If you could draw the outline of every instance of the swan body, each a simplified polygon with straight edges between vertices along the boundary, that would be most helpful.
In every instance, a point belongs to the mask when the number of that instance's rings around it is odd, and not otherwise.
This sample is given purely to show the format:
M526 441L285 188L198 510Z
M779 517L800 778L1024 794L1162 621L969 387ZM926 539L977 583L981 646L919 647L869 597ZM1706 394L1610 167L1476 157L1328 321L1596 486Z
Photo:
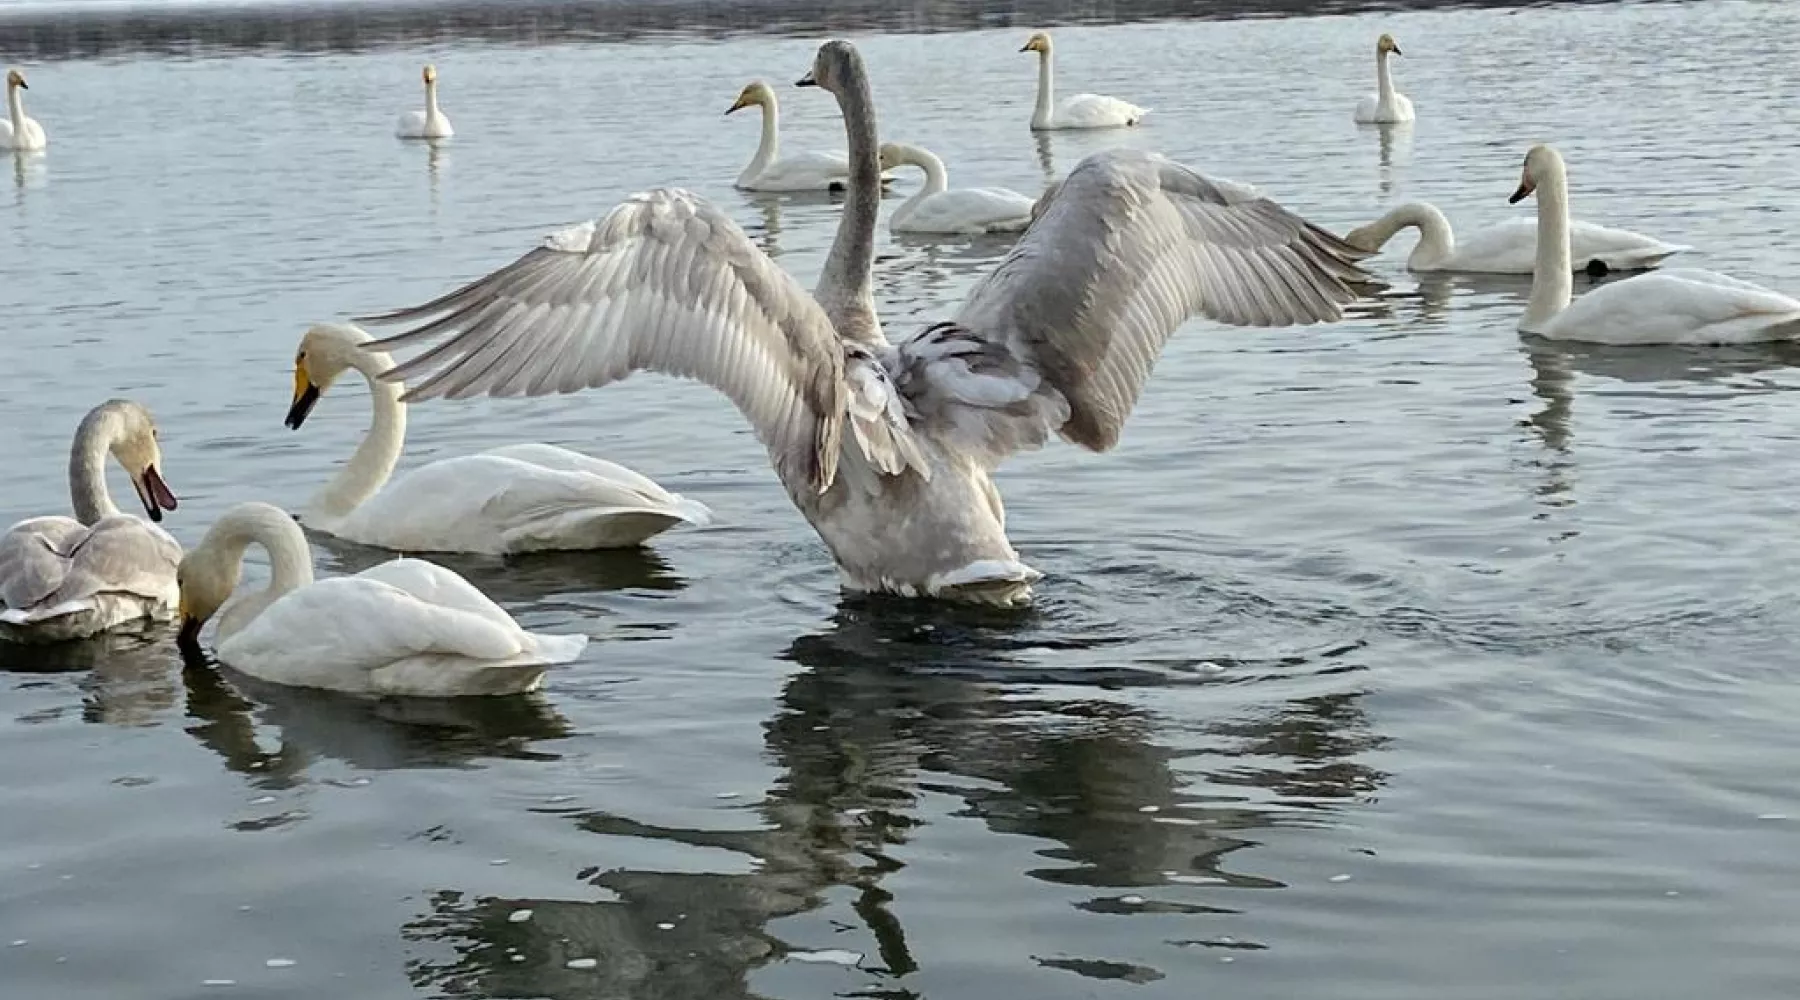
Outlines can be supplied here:
M364 350L370 335L354 325L319 324L305 332L295 358L295 394L286 422L297 430L325 390L346 370L357 370L368 380L375 413L370 431L340 474L313 499L305 518L309 526L349 541L400 551L502 554L633 547L680 523L707 524L712 516L704 505L668 492L646 477L616 464L547 444L516 444L432 462L388 481L404 444L406 413L400 387L377 378L394 363L386 354Z
M1521 184L1510 199L1515 202L1535 193L1538 201L1537 261L1529 303L1518 329L1548 338L1614 344L1731 344L1793 339L1800 331L1800 301L1727 275L1701 269L1666 269L1603 285L1571 301L1572 280L1566 167L1559 153L1548 145L1538 145L1527 154Z
M9 70L6 80L7 117L0 123L0 148L20 152L33 152L45 150L47 144L47 137L41 124L24 113L22 91L29 89L24 76L19 70Z
M1422 201L1396 206L1376 221L1344 234L1345 241L1366 251L1377 252L1396 234L1407 227L1418 228L1420 236L1406 263L1411 271L1505 274L1531 274L1536 266L1537 224L1534 218L1517 218L1479 229L1458 241L1447 218L1436 207ZM1572 220L1570 224L1571 260L1576 269L1591 272L1633 271L1654 268L1670 256L1690 248L1629 231Z
M405 139L440 139L453 137L454 131L448 118L439 108L437 93L437 74L434 66L429 64L423 68L422 75L425 92L425 109L405 112L401 115L396 128L397 137Z
M1042 202L1032 226L954 315L890 342L874 310L870 275L880 195L875 108L860 56L847 41L821 45L808 78L838 97L849 141L851 175L843 213L816 290L810 296L719 209L685 190L661 189L637 193L602 219L553 235L518 261L431 303L371 318L372 322L417 324L376 346L436 344L387 372L385 379L413 378L408 399L566 392L609 384L641 369L703 380L731 398L757 433L788 496L826 543L848 589L1009 605L1026 601L1039 574L1012 549L993 472L1004 459L1058 435L1097 452L1113 447L1162 347L1178 326L1196 314L1236 325L1277 326L1335 319L1355 296L1346 283L1367 278L1352 262L1360 252L1241 185L1221 185L1160 155L1119 148L1087 156Z
M1393 82L1389 60L1391 56L1403 55L1393 36L1384 33L1378 40L1376 54L1378 91L1359 100L1354 115L1355 122L1361 124L1391 124L1412 122L1415 118L1412 101L1397 90Z
M104 466L108 454L125 467L150 519L159 521L164 510L174 510L178 503L159 474L160 454L150 413L135 402L114 399L85 416L70 453L70 487L74 517L44 516L19 521L0 537L0 639L24 643L47 643L86 638L140 621L166 621L175 615L175 571L182 552L175 540L153 523L118 511L106 489Z
M394 559L353 576L314 581L306 539L292 518L269 504L245 503L230 509L179 564L180 644L189 651L197 648L200 627L217 613L215 651L222 662L250 676L276 683L362 694L432 697L512 694L536 689L549 667L575 659L586 645L586 636L530 633L455 572L419 559ZM272 575L267 588L234 596L245 551L253 543L265 548Z
M1004 188L978 188L948 189L946 168L937 156L920 147L905 144L885 143L880 146L880 164L885 171L904 165L917 166L925 172L925 186L895 210L890 219L890 229L896 233L957 234L973 235L1023 231L1030 224L1034 200L1024 195Z
M1052 43L1048 32L1036 32L1019 51L1037 52L1039 56L1039 83L1031 126L1032 130L1076 130L1126 127L1138 125L1150 110L1116 98L1088 93L1077 94L1056 102L1054 87L1054 61Z

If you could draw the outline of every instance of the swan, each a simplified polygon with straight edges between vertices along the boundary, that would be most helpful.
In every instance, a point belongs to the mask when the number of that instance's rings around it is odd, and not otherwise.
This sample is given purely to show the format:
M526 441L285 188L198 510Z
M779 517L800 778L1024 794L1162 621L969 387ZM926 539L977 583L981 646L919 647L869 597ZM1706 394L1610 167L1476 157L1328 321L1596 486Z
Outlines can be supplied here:
M24 76L18 69L11 69L6 76L7 119L0 122L0 148L20 152L31 152L44 150L47 145L47 137L41 124L24 113L22 91L30 88Z
M1033 34L1019 51L1039 53L1039 79L1036 103L1031 123L1032 130L1094 129L1136 126L1151 110L1112 97L1083 93L1066 98L1058 104L1055 99L1052 43L1049 33L1040 31Z
M274 683L362 694L431 697L513 694L537 689L548 667L574 660L586 645L587 636L529 633L465 579L445 568L420 559L397 558L351 576L314 581L306 538L290 515L266 503L248 502L233 507L210 528L199 545L180 561L177 575L180 622L177 645L190 654L197 651L200 628L217 613L215 652L222 663L253 677ZM253 543L267 551L272 575L266 588L234 597L245 551Z
M1535 265L1537 225L1532 218L1514 218L1476 231L1458 242L1446 217L1435 206L1420 201L1397 206L1375 221L1344 234L1345 241L1371 253L1378 252L1398 231L1410 227L1419 229L1420 238L1408 258L1407 267L1414 272L1449 272L1506 274L1531 274ZM1572 262L1590 275L1649 269L1689 247L1661 242L1643 234L1576 221L1571 223Z
M1355 109L1354 119L1357 124L1388 124L1413 122L1415 117L1412 102L1394 87L1388 56L1401 56L1402 52L1394 38L1385 32L1379 37L1376 48L1378 93L1364 96Z
M439 108L437 97L437 74L434 65L426 64L422 72L425 94L425 109L405 112L400 116L396 131L397 137L405 139L441 139L451 137L455 134L450 122Z
M1120 148L1089 155L1061 182L1013 250L977 285L958 313L890 343L874 311L870 276L879 196L876 120L861 56L848 41L823 44L802 84L833 92L844 114L852 173L842 218L813 296L776 265L717 206L678 188L639 192L599 220L553 234L518 261L431 302L366 320L410 326L374 346L435 344L383 375L386 380L420 376L408 399L554 393L607 385L642 369L702 380L731 399L756 431L789 497L827 545L847 589L1011 605L1026 601L1040 572L1022 562L1006 536L1004 508L991 475L1005 457L1039 447L1054 433L1096 452L1112 448L1165 341L1191 315L1242 325L1274 326L1336 319L1366 276L1352 262L1360 252L1268 200L1215 182L1158 154Z
M947 190L947 172L940 158L919 146L885 142L879 148L879 159L882 170L891 170L903 165L917 166L923 170L926 178L924 187L895 210L890 219L890 230L896 233L977 234L1022 231L1030 224L1034 199L1005 188L970 188Z
M1571 302L1571 260L1566 166L1558 151L1547 145L1537 145L1525 157L1521 183L1510 199L1513 204L1534 193L1537 197L1537 262L1528 306L1518 329L1548 338L1614 344L1731 344L1793 338L1800 330L1800 301L1725 275L1698 269L1665 269L1602 285Z
M73 516L42 516L19 521L0 537L0 638L20 642L52 642L86 638L135 621L172 619L176 600L175 572L182 550L173 538L150 522L119 512L105 486L105 461L109 454L125 468L150 520L160 521L163 511L175 510L178 502L158 472L161 459L155 424L147 409L130 400L112 400L90 411L80 424L70 453L69 476Z
M729 115L748 107L762 107L762 129L760 143L755 154L738 178L735 186L743 190L768 192L843 191L848 181L849 167L847 158L840 154L823 152L807 152L783 158L779 156L779 108L775 91L760 79L745 86L734 103L724 114Z
M352 324L317 324L305 331L295 357L294 393L285 423L298 430L322 394L347 370L355 369L368 380L375 415L369 431L344 468L312 499L304 520L309 526L350 541L400 551L505 554L539 551L633 547L679 523L707 524L711 513L704 505L668 492L651 480L622 466L544 443L517 444L431 462L388 482L404 444L406 415L401 386L379 380L379 374L394 365L390 356L364 350L370 334Z

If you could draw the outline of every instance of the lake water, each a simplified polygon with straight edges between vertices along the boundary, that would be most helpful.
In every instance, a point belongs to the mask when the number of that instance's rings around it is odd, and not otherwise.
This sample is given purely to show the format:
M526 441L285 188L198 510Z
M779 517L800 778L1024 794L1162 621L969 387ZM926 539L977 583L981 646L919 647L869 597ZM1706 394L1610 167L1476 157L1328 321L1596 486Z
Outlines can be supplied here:
M0 992L9 997L1075 998L1778 998L1800 993L1800 698L1788 673L1800 657L1800 353L1784 350L1591 349L1520 338L1521 281L1416 281L1403 270L1406 236L1372 267L1393 286L1333 327L1249 332L1194 322L1171 343L1117 451L1099 457L1062 445L1008 463L1001 478L1017 547L1048 576L1031 611L1002 615L841 596L826 551L787 502L743 420L710 389L651 377L572 397L416 407L406 464L516 440L549 440L622 462L715 507L718 526L663 535L645 553L519 560L445 559L532 627L590 633L588 652L533 697L462 704L371 702L275 688L181 661L167 636L0 659ZM513 259L548 229L597 215L637 188L675 182L713 198L810 285L836 223L831 203L745 196L729 186L757 142L753 115L721 116L748 79L779 84L788 149L842 147L830 98L787 86L807 69L818 38L759 32L755 5L658 14L669 26L635 39L575 38L490 11L495 37L416 22L160 44L148 53L71 23L0 33L52 142L47 156L0 160L0 522L66 508L66 444L82 412L113 394L140 399L160 417L167 477L185 502L166 525L188 545L231 503L256 498L298 508L349 453L368 419L364 390L346 381L298 434L283 429L294 346L306 323L413 303ZM1553 139L1570 160L1576 216L1694 245L1685 263L1800 292L1796 4L1708 3L1461 10L1067 27L1057 33L1061 86L1119 95L1156 109L1142 130L1035 140L1026 127L1035 78L1023 19L927 34L858 30L888 136L938 150L956 182L1036 190L1091 150L1126 142L1249 183L1340 231L1403 199L1431 199L1464 228L1504 218L1526 146ZM877 296L896 329L947 313L1005 246L897 241L883 230ZM1412 131L1388 135L1350 123L1381 30L1401 40L1397 78L1420 112ZM432 59L458 138L437 151L390 136ZM382 554L314 539L322 574L365 568Z

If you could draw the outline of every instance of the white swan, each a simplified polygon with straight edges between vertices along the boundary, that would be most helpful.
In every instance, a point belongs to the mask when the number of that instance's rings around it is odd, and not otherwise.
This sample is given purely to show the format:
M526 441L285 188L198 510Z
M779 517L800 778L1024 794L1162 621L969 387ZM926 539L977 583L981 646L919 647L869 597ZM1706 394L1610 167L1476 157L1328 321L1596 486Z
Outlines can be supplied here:
M16 69L8 71L6 80L7 119L0 122L0 148L20 152L31 152L44 150L47 145L47 137L40 123L26 115L23 106L22 91L29 88L24 75Z
M1378 87L1377 93L1365 96L1357 105L1354 116L1355 122L1361 124L1387 124L1411 122L1415 119L1413 105L1409 98L1397 91L1392 79L1389 57L1403 55L1392 35L1383 33L1378 40L1376 48Z
M848 181L849 167L847 157L837 153L807 152L786 157L779 156L779 106L775 93L765 82L758 80L745 86L732 106L726 112L727 116L747 107L758 106L762 108L762 127L760 143L755 154L738 178L735 185L738 189L765 192L843 191Z
M1450 272L1504 274L1531 274L1536 263L1537 225L1533 218L1515 218L1480 229L1458 241L1447 218L1434 206L1420 201L1397 206L1375 221L1344 234L1344 241L1372 253L1380 251L1395 234L1408 227L1418 228L1420 236L1406 264L1414 272ZM1672 255L1690 249L1630 231L1573 221L1570 230L1572 261L1577 268L1590 274L1651 269Z
M425 109L405 112L400 116L396 130L397 137L407 139L439 139L453 137L454 131L448 118L440 110L437 97L437 74L434 65L426 64L422 72L425 94Z
M433 302L376 318L379 322L429 321L377 345L442 341L383 376L424 375L408 398L552 393L602 386L642 369L701 379L730 397L754 427L790 497L823 538L849 588L1010 604L1024 600L1040 573L1022 562L1008 540L993 471L1009 454L1038 447L1054 433L1097 452L1113 446L1167 337L1193 314L1235 324L1272 326L1336 319L1355 296L1345 283L1367 277L1350 262L1359 252L1268 200L1227 188L1159 155L1120 148L1088 156L1060 184L1011 253L977 285L956 316L890 343L874 313L870 273L880 192L874 103L860 57L848 42L823 44L806 79L835 93L844 113L852 170L844 211L815 296L809 296L719 209L685 191L662 189L638 193L601 220L556 234L517 261Z
M881 169L890 170L903 165L917 166L925 172L925 185L894 211L890 218L890 229L896 233L976 234L1023 231L1030 223L1034 200L1020 193L1003 188L979 188L947 189L947 172L940 158L922 147L896 143L883 143L879 149Z
M1032 130L1062 130L1124 127L1137 125L1151 110L1115 98L1087 93L1077 94L1057 103L1054 93L1054 61L1050 34L1041 31L1033 34L1019 51L1039 53L1039 78L1036 103L1031 123Z
M668 492L649 479L619 465L548 444L516 444L431 462L388 482L405 443L406 407L400 398L404 388L377 378L394 363L386 354L363 350L370 336L354 325L318 324L305 331L296 355L294 394L285 424L298 430L323 392L346 370L355 369L368 380L375 414L369 432L343 469L312 499L304 519L309 526L354 542L401 551L506 554L539 551L632 547L679 523L707 524L711 514L704 505Z
M70 453L69 476L73 517L45 516L19 521L0 537L0 638L21 642L55 642L89 637L129 623L173 618L176 598L175 571L182 551L173 538L150 522L118 511L105 487L105 461L109 454L125 468L149 518L160 521L163 510L175 510L178 503L159 473L160 455L153 418L144 407L128 400L112 400L92 410L80 424Z
M1537 145L1526 155L1521 183L1510 199L1514 203L1536 192L1538 203L1537 263L1528 306L1518 329L1553 339L1619 344L1730 344L1794 338L1800 331L1800 301L1725 275L1698 269L1665 269L1602 285L1571 302L1572 283L1566 165L1551 146Z
M178 574L180 618L178 643L187 653L197 651L200 628L217 613L219 618L214 645L219 661L248 675L270 682L362 694L436 697L512 694L536 689L550 666L574 660L586 645L587 637L526 632L505 612L455 572L419 559L393 559L353 576L314 581L308 544L295 521L281 510L265 503L242 503L229 510L180 563ZM262 545L269 557L272 578L266 588L234 597L245 551L252 544Z

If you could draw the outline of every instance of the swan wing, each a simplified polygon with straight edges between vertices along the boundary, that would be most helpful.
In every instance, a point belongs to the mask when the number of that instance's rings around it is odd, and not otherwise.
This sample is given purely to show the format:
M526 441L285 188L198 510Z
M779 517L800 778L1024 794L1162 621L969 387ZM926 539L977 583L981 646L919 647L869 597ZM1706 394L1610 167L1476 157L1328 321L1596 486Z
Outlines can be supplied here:
M1113 97L1086 93L1071 96L1060 103L1054 118L1061 124L1079 126L1106 126L1134 124L1150 110Z
M87 601L100 594L129 595L174 606L176 570L181 557L181 547L166 532L138 518L122 515L102 519L90 528L66 517L41 517L18 523L0 539L0 604L17 611Z
M1774 339L1800 326L1800 301L1751 283L1702 269L1667 269L1603 285L1579 297L1551 321L1543 335L1553 338L1616 344L1707 344L1753 342Z
M498 456L557 471L579 473L605 480L623 489L629 489L650 498L668 501L676 496L648 477L621 465L555 445L534 442L512 444L484 450L481 454Z
M1356 294L1347 283L1367 278L1352 262L1368 255L1244 186L1220 184L1161 155L1121 149L1091 154L1039 206L1038 217L1004 260L974 289L954 320L927 328L898 346L897 383L922 419L990 462L1044 441L1051 430L1092 451L1112 447L1168 337L1194 314L1235 325L1274 326L1336 320Z
M423 343L434 345L384 375L390 380L421 378L405 397L409 400L548 394L604 386L641 369L697 379L725 393L748 419L787 484L805 483L820 493L834 480L845 400L843 351L825 313L805 290L761 252L729 217L708 202L680 189L657 189L634 195L599 221L564 230L504 268L423 305L369 318L373 323L418 323L410 330L370 345L376 349Z

